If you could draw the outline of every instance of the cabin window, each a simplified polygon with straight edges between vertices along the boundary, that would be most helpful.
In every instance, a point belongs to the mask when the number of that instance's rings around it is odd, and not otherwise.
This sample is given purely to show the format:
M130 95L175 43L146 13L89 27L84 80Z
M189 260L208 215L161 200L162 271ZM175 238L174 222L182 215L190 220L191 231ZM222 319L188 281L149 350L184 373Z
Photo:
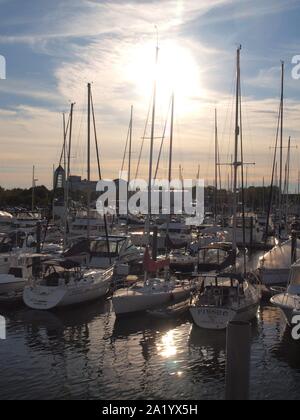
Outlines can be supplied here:
M103 242L92 241L91 243L90 250L92 255L100 257L103 256L107 256L108 254L107 244L105 241ZM110 252L112 255L112 256L117 254L118 252L118 244L115 242L110 242L109 245Z
M9 275L11 275L15 277L16 278L22 278L23 276L22 269L20 268L15 268L13 267L9 269Z

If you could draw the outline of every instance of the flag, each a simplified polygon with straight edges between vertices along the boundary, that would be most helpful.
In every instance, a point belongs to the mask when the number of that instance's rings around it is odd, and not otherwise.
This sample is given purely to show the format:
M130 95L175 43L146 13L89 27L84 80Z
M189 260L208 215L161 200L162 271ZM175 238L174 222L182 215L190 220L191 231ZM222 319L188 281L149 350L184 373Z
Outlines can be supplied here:
M155 261L151 258L148 246L145 251L144 258L144 268L146 272L155 273L158 271L162 270L166 267L170 265L170 260L168 259L161 261Z

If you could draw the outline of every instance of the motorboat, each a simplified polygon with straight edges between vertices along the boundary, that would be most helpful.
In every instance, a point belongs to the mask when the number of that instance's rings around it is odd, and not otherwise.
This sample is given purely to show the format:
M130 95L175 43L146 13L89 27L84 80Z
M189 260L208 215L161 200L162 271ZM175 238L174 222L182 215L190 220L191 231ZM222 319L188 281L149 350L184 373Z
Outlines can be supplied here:
M24 288L32 274L35 268L35 263L41 260L45 255L21 252L15 252L14 254L10 254L5 257L7 263L1 263L1 256L0 259L0 302L8 302L18 300L22 300L22 295Z
M191 273L195 271L199 273L207 273L213 271L219 272L224 270L233 265L236 260L236 251L233 250L232 243L224 243L213 243L205 247L201 247L196 250L193 246L187 251L173 251L170 255L170 266L171 270L176 272Z

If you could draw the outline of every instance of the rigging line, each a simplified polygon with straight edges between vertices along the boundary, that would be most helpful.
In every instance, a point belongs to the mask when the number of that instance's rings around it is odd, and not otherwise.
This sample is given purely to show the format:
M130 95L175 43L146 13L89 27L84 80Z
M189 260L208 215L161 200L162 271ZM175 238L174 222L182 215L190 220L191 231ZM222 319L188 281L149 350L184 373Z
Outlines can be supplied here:
M149 120L150 116L152 101L154 99L151 99L148 110L147 117L144 130L144 134L143 135L141 147L139 155L137 167L135 177L135 179L138 179L138 177L140 166L143 150L145 141L145 137L146 137Z
M274 154L273 161L272 173L270 190L268 208L265 237L265 242L266 244L269 232L269 224L272 206L273 196L274 183L276 170L277 156L277 152L279 136L280 114L281 116L281 103L280 105L278 115L276 138Z
M97 132L96 125L95 117L94 104L93 99L92 92L90 93L91 99L91 103L93 122L94 133L95 139L96 153L97 157L98 171L99 178L101 181L102 177L102 174L100 162L100 156L99 149Z
M95 142L97 159L98 171L99 180L102 180L102 174L100 161L100 157L98 141L96 125L95 116L94 105L92 93L92 89L90 92L90 97L93 120ZM106 244L109 257L109 264L113 263L112 262L110 248L109 236L108 231L108 226L106 214L104 214L104 223L106 239Z
M67 135L69 127L70 119L70 113L69 116L68 121L66 126L64 122L63 132L64 130L64 140L63 145L59 162L59 166L61 166L63 158L65 152L67 139ZM63 115L65 115L64 113Z
M166 118L164 127L163 134L160 147L157 164L155 173L154 178L155 180L157 177L157 175L159 170L159 166L161 158L162 150L164 142L166 135L167 124L168 124L170 110L172 102L172 98L171 98L168 109L167 117Z

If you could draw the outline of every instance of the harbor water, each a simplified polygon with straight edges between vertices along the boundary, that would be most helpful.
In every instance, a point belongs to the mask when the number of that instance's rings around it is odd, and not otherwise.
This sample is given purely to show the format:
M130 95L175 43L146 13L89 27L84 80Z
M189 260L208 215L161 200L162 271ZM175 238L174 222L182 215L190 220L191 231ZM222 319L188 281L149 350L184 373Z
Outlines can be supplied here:
M100 301L90 304L53 313L31 311L22 307L16 310L1 310L7 321L7 340L0 340L0 399L165 399L204 400L224 398L225 375L225 354L226 334L222 332L210 332L201 330L193 325L189 317L170 321L164 320L154 320L146 315L116 320L111 305L111 301ZM261 307L257 321L253 325L251 369L251 399L295 399L299 398L300 376L300 343L293 341L279 311L269 306Z

